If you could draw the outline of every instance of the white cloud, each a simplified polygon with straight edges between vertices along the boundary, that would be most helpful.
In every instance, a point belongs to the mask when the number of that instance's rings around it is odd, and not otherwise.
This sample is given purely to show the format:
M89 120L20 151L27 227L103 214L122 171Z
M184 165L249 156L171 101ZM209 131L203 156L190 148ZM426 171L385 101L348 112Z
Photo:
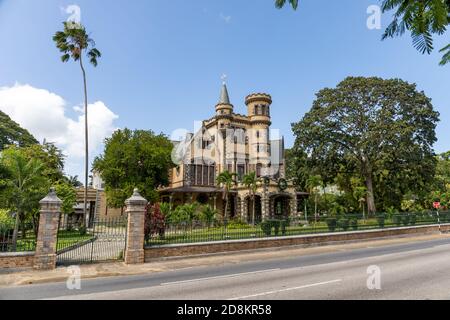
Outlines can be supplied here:
M0 87L0 110L6 113L16 122L31 133L41 142L45 139L50 142L56 143L64 152L67 156L66 170L69 174L82 176L84 152L84 109L78 106L72 107L79 115L77 119L72 119L66 116L67 103L63 98L54 93L27 85L16 84L12 87ZM103 102L98 101L88 105L89 129L89 148L91 161L101 150L104 139L117 129L114 125L114 121L118 118Z
M227 16L222 13L220 13L220 17L224 22L228 24L229 23L230 23L232 18L231 16Z

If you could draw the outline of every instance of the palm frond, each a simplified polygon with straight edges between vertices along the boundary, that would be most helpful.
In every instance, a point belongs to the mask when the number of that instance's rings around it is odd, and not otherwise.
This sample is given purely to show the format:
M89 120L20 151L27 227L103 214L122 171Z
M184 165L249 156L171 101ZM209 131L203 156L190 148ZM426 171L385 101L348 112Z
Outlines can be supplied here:
M445 53L440 63L441 66L446 65L448 63L450 63L450 44L448 45L440 50L441 54L442 53L446 52Z

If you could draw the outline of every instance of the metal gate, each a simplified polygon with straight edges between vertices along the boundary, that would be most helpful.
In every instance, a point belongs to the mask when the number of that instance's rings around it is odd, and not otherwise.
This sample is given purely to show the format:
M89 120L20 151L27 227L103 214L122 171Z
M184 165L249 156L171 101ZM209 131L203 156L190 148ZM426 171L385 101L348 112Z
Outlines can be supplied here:
M71 221L70 217L65 221L61 221L58 229L57 250L57 265L75 265L89 263L123 260L126 240L127 228L127 220L125 217L113 218L95 218L87 229L80 221Z

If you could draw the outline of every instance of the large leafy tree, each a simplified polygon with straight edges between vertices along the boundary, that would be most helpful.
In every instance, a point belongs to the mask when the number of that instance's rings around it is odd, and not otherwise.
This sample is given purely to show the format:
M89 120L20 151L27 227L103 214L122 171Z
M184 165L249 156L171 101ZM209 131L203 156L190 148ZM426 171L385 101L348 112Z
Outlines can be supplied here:
M64 22L64 30L56 32L53 39L57 47L63 55L61 57L62 62L67 62L72 58L74 61L79 63L82 73L83 78L84 96L85 130L85 180L84 203L84 217L83 221L86 222L87 212L87 194L89 170L89 156L88 119L88 104L87 81L86 72L83 60L85 53L92 66L96 67L101 54L99 50L95 48L95 42L89 35L86 30L85 27L80 24L72 22Z
M105 183L105 189L109 205L113 207L120 208L124 206L124 202L133 192L133 188L138 188L143 196L149 200L157 200L157 194L156 189L160 186L168 185L168 173L173 164L171 160L171 152L174 146L165 135L161 134L157 135L151 131L138 130L132 131L128 129L115 131L113 135L105 140L105 149L103 154L95 159L93 169L99 172Z
M43 170L43 174L50 182L54 184L58 182L66 179L63 174L65 157L61 150L53 144L48 142L44 142L41 146L41 144L37 144L22 148L21 148L24 153L28 159L37 159L41 161L44 165Z
M295 148L309 154L313 166L320 171L324 182L333 182L338 174L343 174L360 177L367 191L366 201L369 213L376 212L375 195L398 203L406 192L414 192L421 195L426 193L434 174L436 163L432 147L436 141L435 128L440 116L434 111L431 101L423 92L418 92L415 85L396 79L386 80L378 78L348 77L335 88L327 88L319 91L311 109L300 122L293 124L293 130L296 137ZM386 207L388 203L381 202L382 207Z
M12 121L10 117L6 114L0 111L0 151L4 149L9 145L23 146L27 146L39 143L27 130L20 127L16 122Z
M13 252L17 243L18 232L20 223L25 221L27 215L36 212L39 207L39 201L44 197L49 186L49 182L43 173L44 165L39 159L29 159L22 149L14 148L10 148L3 151L0 160L3 167L8 171L8 178L3 181L4 187L2 197L5 201L6 207L15 213L15 226L13 236Z
M403 35L406 31L410 31L413 40L413 44L420 52L429 54L434 50L433 43L433 35L441 35L445 33L450 22L450 0L381 0L382 10L384 13L394 11L393 20L387 28L381 39L385 39ZM450 44L439 50L444 54L440 63L444 65L450 62ZM283 0L275 0L275 7L282 8L289 1ZM290 0L289 2L295 11L298 6L298 0Z

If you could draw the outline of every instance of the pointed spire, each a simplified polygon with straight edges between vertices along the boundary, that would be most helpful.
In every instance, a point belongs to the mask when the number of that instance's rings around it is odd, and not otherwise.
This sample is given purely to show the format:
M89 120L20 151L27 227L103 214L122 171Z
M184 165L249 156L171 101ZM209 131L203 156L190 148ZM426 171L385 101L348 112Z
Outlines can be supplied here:
M220 97L219 104L230 104L230 101L228 92L227 87L225 83L224 82L221 90L221 94Z

